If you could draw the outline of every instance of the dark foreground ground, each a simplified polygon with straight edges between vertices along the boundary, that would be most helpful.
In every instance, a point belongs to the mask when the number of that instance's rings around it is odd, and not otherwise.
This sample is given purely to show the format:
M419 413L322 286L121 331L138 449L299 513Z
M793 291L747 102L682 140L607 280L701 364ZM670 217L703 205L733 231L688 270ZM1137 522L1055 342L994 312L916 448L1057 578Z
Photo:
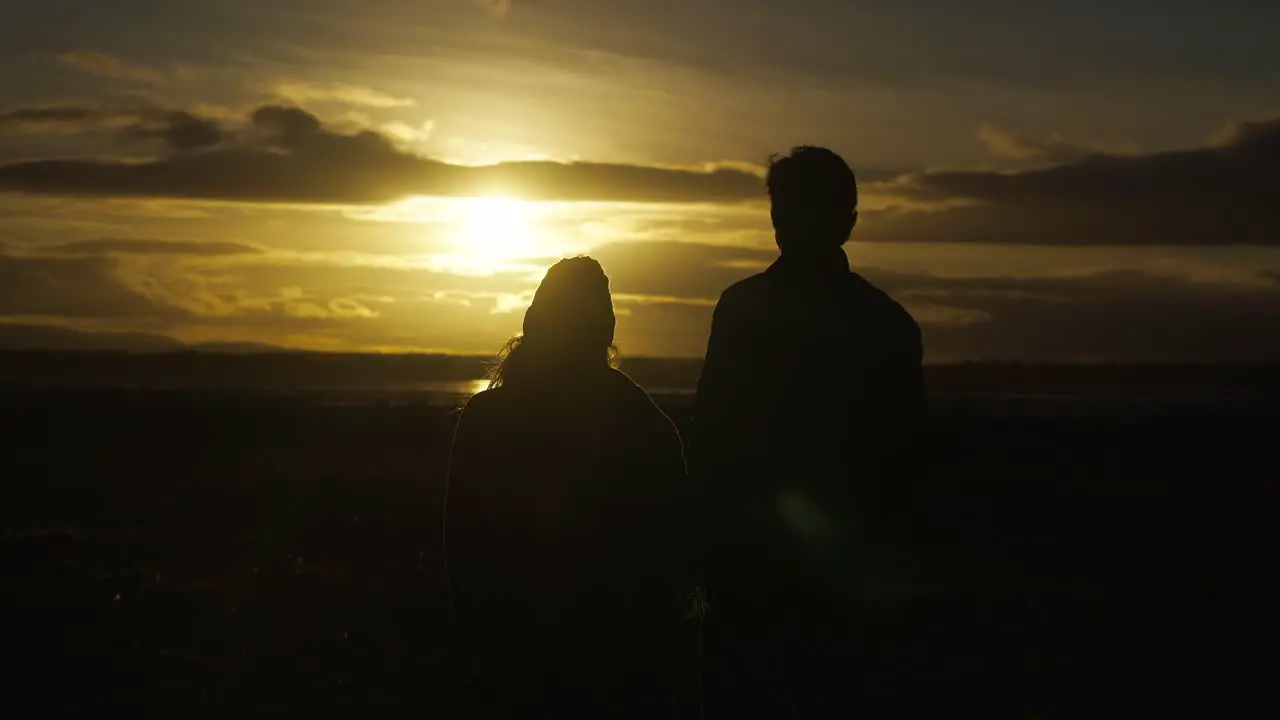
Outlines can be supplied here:
M9 709L150 708L415 709L437 717L467 717L458 661L444 621L438 521L450 414L424 404L335 406L298 398L184 392L9 390L0 395L0 618L5 686L0 705ZM885 596L871 621L875 659L868 683L879 706L926 711L928 717L1269 716L1273 710L1280 590L1272 580L1279 543L1275 437L1280 413L1239 410L1173 412L1137 419L1122 414L1007 416L945 403L934 412L928 444L932 479L913 531L916 583Z

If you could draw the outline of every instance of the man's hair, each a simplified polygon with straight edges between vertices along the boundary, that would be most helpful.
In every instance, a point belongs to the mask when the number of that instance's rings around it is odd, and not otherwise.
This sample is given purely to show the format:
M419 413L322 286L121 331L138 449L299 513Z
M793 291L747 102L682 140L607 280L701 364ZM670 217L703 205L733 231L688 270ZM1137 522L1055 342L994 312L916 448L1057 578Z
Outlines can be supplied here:
M775 203L831 207L832 211L851 212L857 207L857 188L855 176L849 165L836 153L826 148L811 146L796 146L786 155L775 154L771 156L766 180L769 193Z
M855 176L849 165L837 154L826 148L810 146L797 146L785 155L774 155L770 159L766 182L774 210L775 224L810 232L824 232L826 228L837 235L857 210L857 188ZM842 244L847 238L847 234L843 237L821 238ZM810 238L806 242L820 239Z

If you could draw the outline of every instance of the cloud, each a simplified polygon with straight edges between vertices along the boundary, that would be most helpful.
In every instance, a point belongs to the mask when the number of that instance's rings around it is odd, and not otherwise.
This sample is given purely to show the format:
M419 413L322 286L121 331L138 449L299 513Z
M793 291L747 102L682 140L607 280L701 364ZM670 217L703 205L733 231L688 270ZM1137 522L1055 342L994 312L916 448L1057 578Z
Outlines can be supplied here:
M392 122L382 125L380 129L384 134L393 139L402 142L424 142L429 139L434 129L434 121L428 120L416 128L407 124L399 122Z
M159 84L165 82L166 78L164 74L154 69L129 63L114 56L91 50L78 50L59 55L58 60L75 70L100 77L118 80L133 81L151 84Z
M512 0L473 0L471 1L482 6L492 17L500 19L505 18L510 11L513 3Z
M926 345L934 358L1046 361L1099 360L1153 362L1276 361L1280 356L1280 288L1253 284L1193 281L1184 277L1155 276L1134 271L1116 271L1069 278L925 278L881 273L881 283L907 305L936 305L968 312L966 321L923 324Z
M344 297L331 300L327 308L332 317L341 318L373 318L379 315L378 311L373 310L360 300L355 298Z
M416 134L395 126L384 131L338 129L297 106L265 105L233 120L174 110L96 110L72 106L16 110L0 117L0 124L130 123L124 136L158 142L167 153L146 161L97 159L36 159L0 165L0 192L63 196L176 198L268 203L383 204L414 196L460 197L499 193L532 200L677 203L764 201L760 168L733 163L680 167L581 162L525 161L466 167L415 154L396 144ZM986 139L1005 154L1052 165L1017 171L939 170L863 179L866 206L855 236L859 241L1095 245L1274 245L1280 242L1280 214L1271 211L1271 200L1280 190L1280 119L1234 124L1200 147L1165 152L1122 154L1093 152L1056 140L1038 142L995 128L986 128Z
M54 106L52 107L19 109L11 111L0 113L0 123L47 122L78 122L97 117L99 113L96 109L72 106Z
M158 139L171 149L178 151L201 150L221 144L227 137L218 121L202 117L183 111L157 111L140 115L138 121L125 132L128 136L145 139Z
M864 274L905 305L921 325L927 362L991 361L1052 362L1280 362L1280 284L1267 287L1195 282L1185 278L1154 276L1136 272L1111 272L1072 278L942 278L872 269ZM695 356L703 352L711 310L695 302L683 305L671 303L642 306L633 313L663 313L662 322L635 317L619 323L619 337L625 348L642 342L644 354Z
M69 134L102 131L120 132L124 138L136 140L159 140L173 150L192 150L208 148L221 143L226 137L218 120L179 110L168 110L145 106L117 108L65 105L16 109L0 114L0 132L12 134L30 134L55 133Z
M979 125L977 138L995 155L1018 160L1034 160L1052 163L1063 163L1075 161L1094 152L1093 150L1067 142L1062 136L1056 134L1044 139L1037 140L1016 132L987 123Z
M866 214L856 237L870 241L922 241L1083 245L1280 245L1280 215L1273 210L1274 198L1280 196L1280 119L1234 125L1214 142L1190 149L1135 155L1094 153L1054 166L1016 172L940 171L913 174L876 186L872 191L900 202L940 208L929 212L904 207Z
M79 133L104 128L121 128L140 119L139 111L121 111L87 106L61 105L53 106L22 108L0 112L0 133L13 134Z
M49 252L66 255L100 255L117 254L140 255L197 255L201 256L218 255L257 254L262 252L259 248L239 243L229 242L172 241L149 239L126 239L82 240L48 247Z
M47 195L174 198L242 201L352 204L388 202L415 195L468 196L502 193L533 200L643 202L706 202L757 199L764 195L759 175L737 165L681 168L581 162L522 161L485 166L459 166L399 150L387 136L371 131L344 133L327 126L316 116L297 107L270 105L255 109L243 130L230 137L213 120L169 113L152 132L167 140L173 150L206 146L218 139L226 141L198 153L177 154L144 162L48 159L0 165L0 191Z
M151 318L172 314L173 309L159 305L126 285L119 277L114 260L100 257L76 258L23 258L0 256L0 316L54 316L68 318Z
M613 242L596 248L590 254L600 262L609 276L611 291L619 295L653 296L697 300L716 298L725 287L760 269L776 258L777 253L730 246L717 246L680 242Z
M1264 269L1251 280L1206 282L1127 270L1068 276L949 276L868 267L862 274L911 310L922 328L930 361L987 360L1064 361L1097 359L1147 362L1280 360L1280 273ZM701 352L710 315L705 302L718 296L726 286L763 268L777 256L775 252L685 243L616 243L592 250L611 278L611 288L636 314L651 313L633 320L665 354L693 355ZM663 299L667 309L637 308L647 298ZM669 325L654 324L658 311Z
M325 84L294 81L281 83L275 87L276 95L294 104L306 104L312 102L334 102L378 108L389 108L410 107L416 104L413 99L396 97L362 85L343 83L331 83Z
M177 242L106 240L95 243L70 243L71 254L52 257L0 257L0 316L24 320L57 317L70 321L112 321L113 326L158 329L188 337L281 341L304 336L333 349L385 346L452 348L469 351L496 350L504 338L518 331L520 314L537 280L526 271L472 277L432 269L311 264L263 254L232 264L133 262L113 254L168 253ZM1045 276L956 276L867 267L862 274L912 310L922 327L929 361L990 360L1053 361L1087 360L1189 362L1280 360L1280 273L1271 267L1230 281L1197 281L1184 276L1127 271ZM768 265L777 253L733 247L664 242L609 244L591 251L609 274L619 313L618 341L628 355L697 355L704 349L712 305L724 287ZM192 248L211 253L238 251L238 246L191 243Z

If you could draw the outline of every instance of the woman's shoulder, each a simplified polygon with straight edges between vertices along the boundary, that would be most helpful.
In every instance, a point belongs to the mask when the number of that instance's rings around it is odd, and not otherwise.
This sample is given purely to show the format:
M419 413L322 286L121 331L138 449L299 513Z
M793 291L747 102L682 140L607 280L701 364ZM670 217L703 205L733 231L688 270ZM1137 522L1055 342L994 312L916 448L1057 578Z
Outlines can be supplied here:
M502 388L495 388L482 391L470 397L459 409L456 422L457 433L474 437L485 436L495 432L502 432L513 426L513 422L523 414L512 400L511 392Z
M645 390L625 373L617 369L611 369L611 376L619 395L638 410L649 414L652 418L661 422L664 426L668 424L674 425L666 414L653 400L646 390Z
M653 403L647 392L624 372L616 368L610 368L608 376L616 393L627 399L638 401L642 400L646 403Z
M502 387L481 390L467 399L462 405L460 409L463 415L473 418L479 416L486 415L499 410L506 405L507 393Z

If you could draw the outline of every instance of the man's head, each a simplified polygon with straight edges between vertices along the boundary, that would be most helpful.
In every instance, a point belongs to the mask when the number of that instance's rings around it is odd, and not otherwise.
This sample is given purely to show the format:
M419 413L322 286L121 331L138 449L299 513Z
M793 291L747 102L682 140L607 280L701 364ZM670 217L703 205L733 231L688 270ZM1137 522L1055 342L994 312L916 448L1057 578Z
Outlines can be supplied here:
M767 178L767 184L772 204L771 214L777 243L784 254L817 252L840 247L848 240L857 219L857 189L854 173L840 156L826 148L807 146L793 147L789 154L771 157Z

